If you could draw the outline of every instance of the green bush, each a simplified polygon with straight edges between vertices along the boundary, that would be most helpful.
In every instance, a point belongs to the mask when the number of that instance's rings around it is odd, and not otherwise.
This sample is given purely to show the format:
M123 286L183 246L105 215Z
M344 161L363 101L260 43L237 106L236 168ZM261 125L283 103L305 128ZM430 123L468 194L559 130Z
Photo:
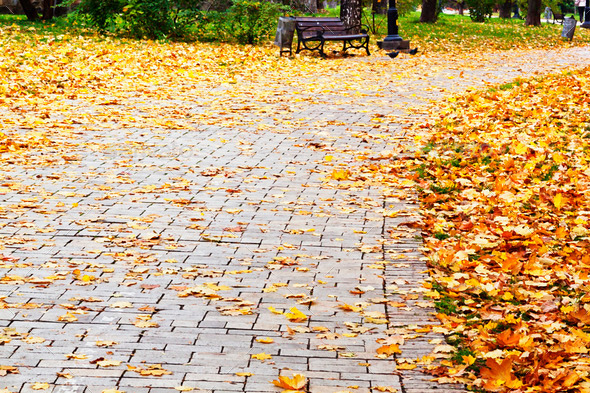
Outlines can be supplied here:
M127 35L138 38L148 38L152 39L167 38L187 38L198 17L201 0L81 0L77 10L78 17L88 22L92 26L103 32L107 31L118 34Z
M491 17L494 7L496 3L496 0L466 0L466 3L469 10L471 19L475 22L484 22Z
M169 0L129 0L127 5L124 7L122 17L126 27L131 36L139 38L166 38L171 30L171 22L169 14Z
M275 31L278 18L285 10L284 6L266 1L240 0L236 0L230 9L225 13L226 21L226 34L234 38L239 44L258 44L269 38L271 33Z
M82 15L87 18L90 24L102 32L116 30L117 19L126 3L125 0L82 0L79 4L76 11L78 15ZM75 3L75 0L72 0L61 4L65 6Z
M268 39L275 29L278 17L286 11L285 6L264 0L237 0L225 11L202 9L202 0L81 0L76 16L102 32L107 32L139 38L157 39L168 38L179 40L199 39L205 41L235 41L242 44L258 44Z

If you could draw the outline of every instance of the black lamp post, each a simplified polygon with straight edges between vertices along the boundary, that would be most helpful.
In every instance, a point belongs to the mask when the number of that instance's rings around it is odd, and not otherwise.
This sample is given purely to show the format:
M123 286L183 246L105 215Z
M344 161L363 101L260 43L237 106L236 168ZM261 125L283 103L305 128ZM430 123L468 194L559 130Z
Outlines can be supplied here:
M584 21L581 25L580 27L585 28L590 28L590 0L586 0L586 4L584 12Z
M387 30L388 35L384 38L384 42L393 41L402 41L403 39L399 34L397 22L398 18L398 11L396 7L396 3L395 0L389 0L389 8L387 12L388 25L388 32Z

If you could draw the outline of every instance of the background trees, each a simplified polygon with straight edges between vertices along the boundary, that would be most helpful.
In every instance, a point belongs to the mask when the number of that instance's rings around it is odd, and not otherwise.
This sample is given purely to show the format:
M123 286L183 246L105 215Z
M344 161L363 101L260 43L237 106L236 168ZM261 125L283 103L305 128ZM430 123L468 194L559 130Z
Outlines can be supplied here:
M51 19L55 16L59 16L64 14L66 9L63 7L55 7L62 3L62 0L42 0L40 9L30 0L18 0L24 12L28 19L32 21L40 19L47 20Z
M348 26L355 26L363 22L370 25L370 19L366 19L367 9L374 15L385 13L388 7L388 0L18 0L29 20L49 19L66 11L66 6L76 3L76 14L80 21L102 32L141 38L195 39L205 41L237 41L243 43L256 43L271 34L275 28L278 17L286 12L290 15L315 14L326 8L333 9L325 11L332 15L339 14ZM573 0L395 0L400 16L421 6L420 23L435 23L443 8L450 7L462 14L464 8L468 8L471 18L477 22L485 22L496 10L501 18L510 18L514 6L518 4L527 26L540 26L542 9L548 6L561 13L573 12ZM340 7L339 11L334 10L339 1Z

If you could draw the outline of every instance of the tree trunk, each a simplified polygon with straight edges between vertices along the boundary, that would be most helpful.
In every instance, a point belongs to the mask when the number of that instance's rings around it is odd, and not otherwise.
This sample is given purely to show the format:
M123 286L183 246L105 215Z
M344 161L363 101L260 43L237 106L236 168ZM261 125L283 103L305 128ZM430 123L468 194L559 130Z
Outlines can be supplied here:
M420 22L425 23L433 23L437 21L438 14L437 10L438 4L438 0L422 0L422 9L420 17Z
M462 1L457 3L458 5L458 14L460 15L464 15L464 11L465 3Z
M507 0L502 3L499 4L499 17L505 19L510 19L512 15L512 6L513 8L512 0Z
M326 8L326 4L323 2L326 0L316 0L317 8L318 11L324 10Z
M317 4L317 0L304 0L304 2L305 12L312 13L317 13L318 9Z
M53 9L54 1L52 0L43 0L43 8L42 19L45 20L49 20L53 18L54 14L54 7Z
M541 16L542 0L528 0L528 7L526 19L525 24L527 26L541 26Z
M361 22L362 10L361 0L341 0L340 18L344 23L346 27L358 26ZM357 31L352 31L353 33L357 33L361 29L357 29Z
M26 16L29 21L35 21L39 19L38 14L36 9L33 5L31 1L32 0L19 0L20 3Z

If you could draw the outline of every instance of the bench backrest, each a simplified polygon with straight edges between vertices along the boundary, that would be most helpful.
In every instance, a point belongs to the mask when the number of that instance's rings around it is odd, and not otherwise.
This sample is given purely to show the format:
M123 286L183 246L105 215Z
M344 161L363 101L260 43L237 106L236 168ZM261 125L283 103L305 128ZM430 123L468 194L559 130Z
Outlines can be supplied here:
M317 35L317 31L323 31L325 35L339 35L346 34L347 30L340 18L334 17L296 17L296 26L298 33L302 34L304 38Z

